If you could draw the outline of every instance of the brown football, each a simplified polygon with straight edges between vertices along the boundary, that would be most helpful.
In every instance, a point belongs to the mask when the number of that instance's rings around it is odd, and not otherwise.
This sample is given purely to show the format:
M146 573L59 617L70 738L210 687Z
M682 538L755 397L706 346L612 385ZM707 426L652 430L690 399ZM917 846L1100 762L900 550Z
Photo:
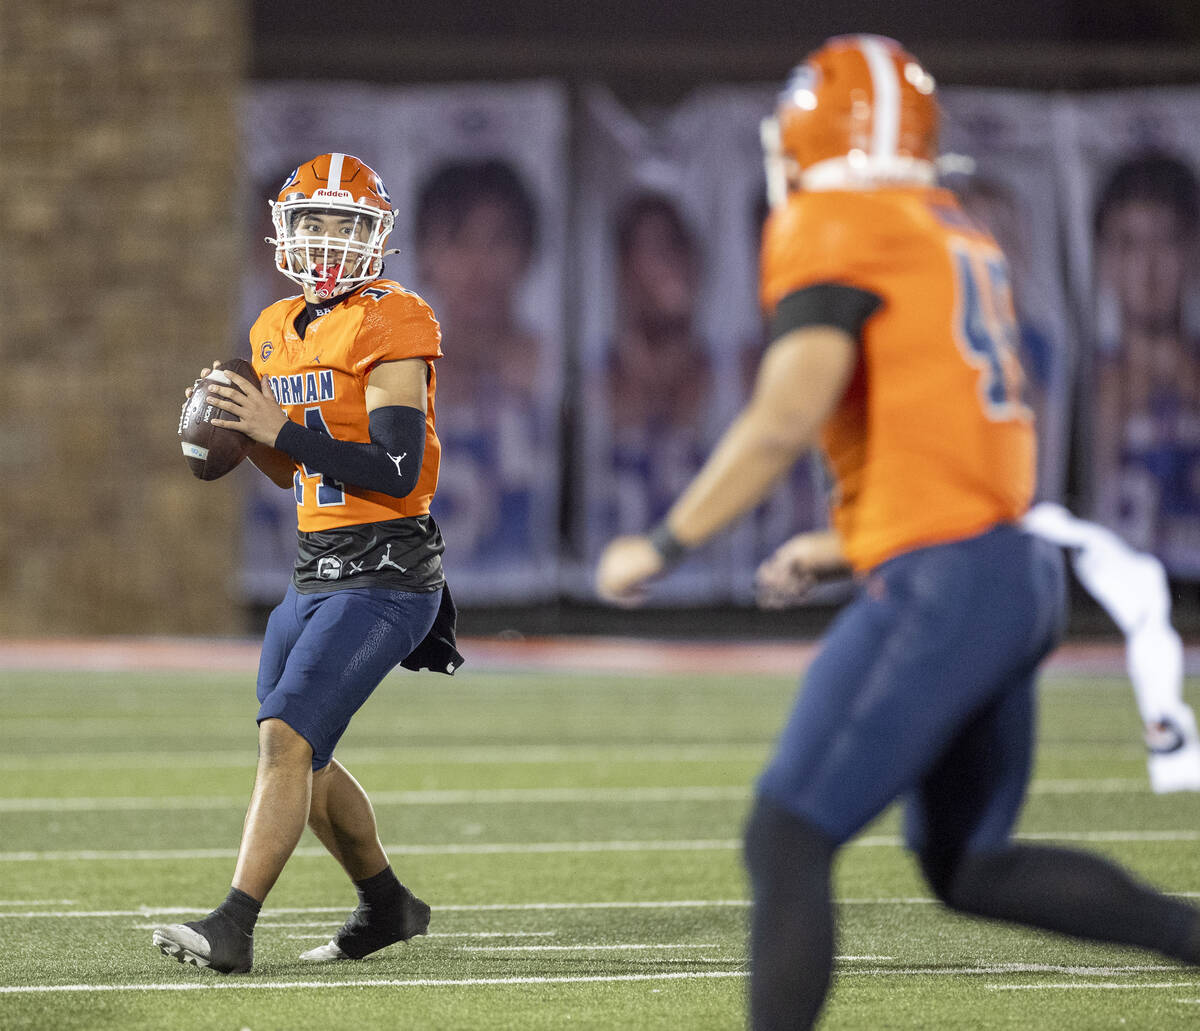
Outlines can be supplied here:
M212 425L213 418L239 421L236 414L224 411L211 403L208 397L209 382L229 385L231 381L223 375L225 370L233 371L258 387L260 380L249 361L239 358L224 361L203 380L199 381L181 412L178 432L184 456L192 473L201 480L213 480L227 474L244 459L252 443L251 439L239 431Z

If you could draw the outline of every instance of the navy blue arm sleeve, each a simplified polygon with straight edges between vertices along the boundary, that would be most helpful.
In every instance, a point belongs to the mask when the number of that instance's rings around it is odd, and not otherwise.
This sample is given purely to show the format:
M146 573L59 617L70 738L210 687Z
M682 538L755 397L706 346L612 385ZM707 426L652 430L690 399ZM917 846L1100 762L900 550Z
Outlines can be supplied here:
M426 415L418 409L403 404L374 409L369 416L370 443L344 441L304 427L290 420L282 427L273 446L300 461L312 472L319 472L344 484L401 498L407 496L416 486L422 464L426 432Z

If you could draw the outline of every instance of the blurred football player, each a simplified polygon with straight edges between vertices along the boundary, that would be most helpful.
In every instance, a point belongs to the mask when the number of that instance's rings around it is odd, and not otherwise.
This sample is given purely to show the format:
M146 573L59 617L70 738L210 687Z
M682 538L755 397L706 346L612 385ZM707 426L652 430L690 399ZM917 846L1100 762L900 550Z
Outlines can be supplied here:
M1065 617L1065 572L1060 549L1018 527L1033 493L1035 449L1031 414L1022 401L1016 330L1004 258L994 240L966 217L951 194L934 186L938 113L930 74L893 40L858 35L830 40L794 72L764 128L773 211L763 235L762 299L774 326L751 398L690 486L650 535L615 539L598 563L597 590L611 601L635 601L646 582L758 503L818 433L835 479L834 530L862 589L831 627L759 786L744 845L752 889L750 1011L754 1029L808 1028L816 1021L828 989L835 937L829 873L837 850L901 794L909 797L905 835L936 895L953 909L1094 939L1143 946L1191 962L1200 961L1200 910L1138 884L1110 862L1083 852L1013 843L1012 834L1031 769L1036 669L1058 640Z
M225 973L249 971L253 958L253 930L260 908L308 824L356 885L360 903L331 942L300 956L310 962L355 959L427 931L431 909L398 880L380 843L368 795L332 754L354 713L396 664L453 673L462 660L455 647L454 608L442 574L443 539L428 510L438 479L440 448L433 413L441 330L422 298L380 275L394 213L380 176L356 157L335 152L319 156L294 170L272 203L276 268L304 291L265 308L250 331L251 356L262 390L229 371L214 403L235 417L212 421L252 437L251 461L278 486L294 490L298 516L298 554L290 588L268 621L258 675L259 762L228 898L203 920L157 928L152 939L167 956Z
M1150 785L1154 792L1200 791L1200 742L1193 709L1183 701L1184 646L1170 619L1171 601L1164 567L1154 556L1134 550L1108 529L1077 517L1058 504L1043 501L1029 510L1020 523L1025 529L1065 549L1078 580L1118 626L1126 640L1126 665L1142 721ZM818 531L796 535L784 543L759 569L757 579L760 604L773 609L802 602L819 582L851 575L835 531Z

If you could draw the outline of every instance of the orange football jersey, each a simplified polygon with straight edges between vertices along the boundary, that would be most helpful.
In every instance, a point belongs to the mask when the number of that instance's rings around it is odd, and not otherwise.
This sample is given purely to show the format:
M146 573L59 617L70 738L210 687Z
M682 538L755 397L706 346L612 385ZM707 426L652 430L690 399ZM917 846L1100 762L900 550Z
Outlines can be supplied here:
M436 359L441 356L441 331L431 309L421 298L391 280L373 281L309 324L302 340L293 323L306 306L303 296L280 300L263 311L250 331L253 365L260 376L269 380L274 396L291 420L344 441L370 442L369 423L364 396L371 371L380 363L411 358L423 358L429 366L424 460L415 489L402 499L344 484L310 471L297 461L294 481L300 531L316 531L427 514L437 483L441 448L435 428Z
M769 313L792 292L817 284L836 283L870 292L883 302L863 326L859 359L849 386L822 431L822 444L835 479L833 520L849 562L860 572L911 549L973 536L995 524L1018 519L1028 507L1034 490L1035 444L1031 412L1022 402L1023 379L1017 355L1018 336L1005 259L992 238L968 220L948 190L907 187L856 191L797 192L771 216L763 235L762 302Z

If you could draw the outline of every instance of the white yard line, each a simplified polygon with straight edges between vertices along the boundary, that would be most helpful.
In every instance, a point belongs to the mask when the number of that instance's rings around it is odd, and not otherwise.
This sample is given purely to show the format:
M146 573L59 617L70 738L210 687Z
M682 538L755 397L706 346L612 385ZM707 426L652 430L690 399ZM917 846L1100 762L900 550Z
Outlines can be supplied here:
M741 838L731 839L632 840L500 843L391 844L384 847L392 855L429 856L510 855L727 851L739 850L742 846ZM140 861L227 860L237 857L234 848L209 849L129 850L61 850L0 852L0 863L64 861ZM1017 840L1070 841L1097 843L1190 843L1200 840L1200 830L1129 831L1106 831L1025 833L1017 836ZM904 842L894 834L856 838L847 845L851 848L897 847ZM301 858L325 857L328 853L320 846L300 846L292 855Z
M492 953L532 952L614 951L714 949L722 947L716 943L619 943L613 944L516 945L512 946L463 946L461 951Z
M437 905L437 913L558 912L625 909L642 910L703 909L746 909L751 904L749 899L694 899L690 900L633 900L459 904ZM171 918L203 915L212 907L152 907L146 906L133 909L0 912L0 919L61 919L158 918L157 922L134 924L133 929L154 929ZM345 906L330 907L282 907L265 911L260 927L277 928L330 927L347 911ZM842 897L834 900L840 906L903 906L939 904L937 899L929 897ZM280 916L330 914L330 921L275 922ZM1197 892L1168 893L1175 897L1192 898L1200 896ZM510 932L492 932L497 937L505 937ZM520 932L527 934L552 934L556 932ZM483 936L463 932L460 936Z
M452 932L426 932L425 938L503 939L536 937L541 938L557 937L558 931L547 930L543 931L474 931ZM260 920L255 926L256 931L264 929L325 928L327 933L320 935L287 935L287 937L323 937L328 938L331 932L335 932L341 925L332 920L301 922L277 922ZM155 929L163 925L161 921L157 923L150 923L130 925L132 929Z
M1014 985L993 984L985 985L988 989L996 991L1019 991L1085 989L1090 990L1100 989L1105 990L1113 989L1128 990L1175 990L1200 987L1200 981L1187 981L1183 982L1165 982L1161 983L1149 982L1136 983L1130 982L1051 982ZM1200 1002L1200 1000L1189 1000L1181 999L1176 1002Z
M532 937L557 937L557 931L513 931L509 932L428 932L424 937L430 939L486 939L497 938L510 939ZM328 929L322 934L288 934L284 937L289 940L329 940L331 936L331 924L276 924L259 922L256 926L256 931L264 927L269 928L315 926L323 926ZM134 925L136 929L154 929L162 924L147 924L145 925Z
M385 979L294 981L207 980L175 983L25 986L0 986L0 994L45 994L67 992L161 991L230 990L331 989L373 987L403 988L408 987L450 987L629 982L735 978L744 978L748 974L743 970L679 972L639 974L455 979L423 979L401 980Z
M615 787L609 788L519 788L462 790L458 789L383 791L372 793L371 800L374 805L461 805L629 802L663 802L744 800L750 798L750 787L738 786ZM241 796L157 796L111 797L94 797L40 798L0 798L0 812L121 811L136 810L223 809L244 807L246 799Z
M1117 830L1098 831L1024 832L1015 836L1015 840L1109 843L1142 842L1183 843L1200 840L1200 830L1125 831ZM897 836L879 835L854 839L845 847L890 847L903 845L903 840Z
M295 981L207 980L170 983L36 985L0 986L0 994L38 994L136 991L155 992L234 990L338 989L372 987L400 988L409 987L458 987L545 984L604 983L743 978L748 975L745 970L602 975L447 979L379 979ZM1043 965L1003 964L992 966L942 968L919 967L843 969L839 976L909 976L930 977L991 975L1017 973L1063 972L1099 976L1148 971L1178 971L1178 967L1168 965L1088 968ZM1016 986L987 985L997 990L1062 988L1161 989L1196 988L1200 982L1100 982L1092 981L1037 984Z
M632 743L560 745L485 745L457 744L440 747L423 745L387 748L347 748L337 756L348 767L385 764L394 767L424 767L435 764L456 765L526 765L620 761L649 763L706 762L742 762L760 764L769 756L771 741L758 743L724 744L719 742L670 745ZM178 769L254 769L255 756L252 742L248 748L204 751L62 752L0 755L0 771ZM1135 743L1115 745L1110 742L1041 742L1038 747L1042 756L1098 756L1107 760L1144 758L1146 749Z
M493 843L413 845L385 845L386 851L394 855L424 856L465 855L505 855L720 851L727 851L741 848L741 839L597 841L512 843ZM0 862L92 861L168 861L198 859L216 859L227 860L236 857L236 848L214 849L142 850L68 850L13 852L0 853ZM293 858L327 857L328 853L321 846L300 846L293 853Z
M0 907L40 906L61 905L76 905L77 901L68 899L57 899L53 900L0 900Z
M328 939L332 933L336 933L340 923L332 919L320 921L276 922L269 919L257 921L255 931L267 930L309 928L325 928L325 934L289 934L284 937L291 939L321 938ZM545 931L477 931L455 932L427 932L426 938L502 939L536 937L541 938L552 938L558 935L557 931L547 930ZM128 925L131 930L153 930L162 926L164 921L160 920L156 922L135 923ZM343 913L346 909L340 909L338 913ZM58 916L70 915L65 913Z
M531 911L542 912L585 910L725 908L747 908L750 901L742 899L704 900L541 902L438 905L436 909L438 913L511 912ZM207 913L211 907L147 907L119 910L0 912L0 918L75 918L158 917L162 918L181 917ZM262 915L268 920L280 915L299 915L325 913L345 915L346 906L332 907L284 907L269 909ZM157 927L163 923L162 919L149 927Z
M663 803L749 800L753 791L749 785L716 785L712 786L644 786L584 788L528 788L405 790L374 792L372 802L376 805L484 805L582 803ZM0 798L0 812L149 811L202 810L240 808L246 803L243 796L190 796L148 796L24 797ZM1142 779L1113 778L1101 780L1051 780L1033 783L1031 795L1130 794L1151 794L1148 783Z
M453 744L442 747L422 745L408 747L347 749L337 755L348 766L378 764L422 766L435 763L515 765L619 761L657 763L734 761L761 762L769 752L769 741L756 744L695 743L671 745L641 743L538 745L534 744L488 745ZM188 769L254 768L255 758L252 740L249 747L237 750L193 752L164 751L144 752L79 752L0 755L0 770L87 769Z

